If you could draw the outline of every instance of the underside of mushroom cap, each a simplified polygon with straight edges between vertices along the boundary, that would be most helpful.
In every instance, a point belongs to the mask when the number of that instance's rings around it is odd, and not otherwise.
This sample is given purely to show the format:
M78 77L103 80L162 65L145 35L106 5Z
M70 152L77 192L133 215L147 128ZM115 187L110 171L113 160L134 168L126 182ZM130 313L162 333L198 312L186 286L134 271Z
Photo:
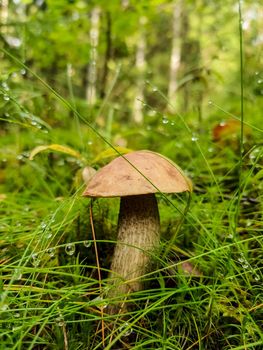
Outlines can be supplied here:
M88 184L86 189L82 195L92 197L112 197L137 195L153 193L175 193L187 191L192 192L192 186L191 181L184 175L182 170L177 165L167 158L157 153L143 150L129 153L123 156L119 156L107 165L100 169L92 178Z

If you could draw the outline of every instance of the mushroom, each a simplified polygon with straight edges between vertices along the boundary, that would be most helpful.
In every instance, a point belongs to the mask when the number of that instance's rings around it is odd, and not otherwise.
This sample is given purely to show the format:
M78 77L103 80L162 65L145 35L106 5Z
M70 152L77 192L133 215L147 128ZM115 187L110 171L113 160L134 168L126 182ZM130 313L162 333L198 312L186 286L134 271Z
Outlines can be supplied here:
M129 153L124 156L119 156L101 169L93 176L83 194L84 196L93 197L121 197L118 223L117 242L112 259L110 277L113 282L113 286L109 293L109 298L126 295L132 291L140 291L143 287L143 283L139 278L149 271L150 260L150 254L158 247L160 238L160 226L159 213L155 193L177 193L185 191L192 191L192 186L190 180L186 177L178 166L166 157L154 152L142 150ZM116 313L120 309L119 305L109 307L109 313Z

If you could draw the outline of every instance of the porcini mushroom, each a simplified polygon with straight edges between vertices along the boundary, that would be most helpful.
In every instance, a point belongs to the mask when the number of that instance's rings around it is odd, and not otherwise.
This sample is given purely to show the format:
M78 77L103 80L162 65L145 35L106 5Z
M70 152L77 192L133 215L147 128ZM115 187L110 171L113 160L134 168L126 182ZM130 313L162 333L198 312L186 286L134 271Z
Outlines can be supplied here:
M160 236L160 224L158 208L155 193L177 193L187 191L191 192L192 186L190 180L186 177L178 166L167 158L157 153L149 151L135 151L122 156L118 157L102 168L92 177L83 195L90 197L121 197L118 223L117 244L115 248L111 265L111 272L110 277L114 281L114 285L108 296L113 297L129 293L131 291L136 291L141 290L143 285L139 277L148 272L150 261L149 253L158 247ZM109 313L115 313L119 306L109 308Z

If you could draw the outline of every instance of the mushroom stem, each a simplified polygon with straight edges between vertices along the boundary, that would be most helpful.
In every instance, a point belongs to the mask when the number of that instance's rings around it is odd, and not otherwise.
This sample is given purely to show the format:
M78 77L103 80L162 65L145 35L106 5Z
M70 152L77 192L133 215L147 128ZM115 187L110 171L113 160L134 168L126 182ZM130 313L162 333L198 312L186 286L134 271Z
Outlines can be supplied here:
M117 242L112 261L110 279L111 277L114 284L109 293L109 298L117 297L121 295L126 295L131 292L140 290L144 287L140 277L149 271L150 259L149 254L158 246L160 237L160 224L158 207L156 199L154 194L144 194L146 195L127 196L121 198L120 207L118 227ZM109 313L115 313L120 309L120 305L109 305Z

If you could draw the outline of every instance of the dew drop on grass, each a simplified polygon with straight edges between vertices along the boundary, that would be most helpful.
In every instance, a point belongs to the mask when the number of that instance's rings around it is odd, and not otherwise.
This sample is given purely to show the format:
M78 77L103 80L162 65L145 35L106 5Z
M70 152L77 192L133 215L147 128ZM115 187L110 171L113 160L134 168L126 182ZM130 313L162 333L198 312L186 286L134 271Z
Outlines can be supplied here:
M18 312L14 314L15 319L16 318L20 318L20 313Z
M158 88L157 87L153 87L152 90L153 92L157 92L158 90Z
M65 247L65 251L68 255L72 256L75 252L75 244L71 243L67 244Z
M20 155L17 155L16 159L19 160L23 160L23 158L24 158L22 154L18 154Z
M259 84L261 84L263 81L262 79L260 79L256 82Z
M246 260L242 266L245 270L246 269L250 266L249 265L247 262Z
M7 311L9 308L8 304L4 303L0 304L0 310L3 311Z
M26 73L26 70L24 68L20 70L20 74L23 75L27 74Z
M254 223L250 220L247 220L246 225L248 227L252 225Z
M155 116L157 112L154 110L150 110L148 114L150 117L151 117Z
M55 320L57 324L59 327L63 327L65 325L64 320L62 316L60 316L55 319Z
M91 245L91 241L86 240L86 241L83 242L83 245L87 248L89 248Z
M254 278L255 281L260 281L260 276L258 275L257 274Z
M127 322L126 322L119 328L120 334L125 328L126 330L126 332L122 335L125 337L129 336L133 331L133 329L131 328L127 328L129 327L129 323Z
M55 255L55 249L53 248L49 248L47 252L50 257L53 258Z
M10 89L7 83L5 81L4 83L3 81L2 86L6 91L10 90Z
M198 137L196 135L192 135L191 140L194 142L198 141Z
M4 95L3 98L5 101L9 101L10 99L11 98L7 95Z
M47 225L45 222L42 222L41 225L41 229L44 231L46 229Z
M49 229L45 235L46 239L48 239L52 238L52 231L50 230Z
M169 123L169 119L168 121L167 117L163 116L162 119L162 123L164 124L168 124Z
M210 99L208 102L208 105L212 105L213 103Z
M13 276L14 280L21 280L22 278L22 273L20 269L16 268L14 271L14 272Z
M105 309L108 305L104 300L102 296L99 296L95 298L92 300L96 302L96 305L98 308Z
M38 254L34 253L33 255L32 253L32 264L34 267L38 267L39 266L41 261L40 260L38 257Z

